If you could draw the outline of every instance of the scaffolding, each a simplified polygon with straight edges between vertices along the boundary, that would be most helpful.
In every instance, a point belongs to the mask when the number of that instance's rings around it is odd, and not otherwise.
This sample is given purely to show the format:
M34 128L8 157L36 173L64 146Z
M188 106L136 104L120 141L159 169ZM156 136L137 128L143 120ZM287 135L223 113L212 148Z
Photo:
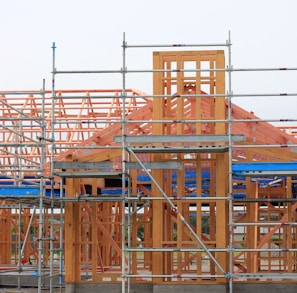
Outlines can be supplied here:
M46 161L46 150L47 146L45 111L45 81L43 81L43 88L39 91L9 91L0 93L1 99L1 179L1 256L1 274L4 278L17 277L17 286L20 291L24 278L33 277L38 280L36 284L41 291L44 278L53 273L53 263L52 258L54 237L46 236L51 234L49 226L54 227L53 215L54 199L45 194L51 189L47 187L48 179L44 176L43 167ZM50 242L51 248L47 248Z
M231 60L231 38L224 43L217 44L129 45L123 37L123 62L121 70L98 70L78 71L56 70L55 63L56 47L53 43L53 82L51 91L42 91L42 104L33 96L41 93L29 93L28 103L13 105L13 99L6 101L6 93L2 93L2 103L22 116L12 116L12 110L2 110L15 122L3 128L20 138L4 139L2 165L7 167L3 173L16 183L18 193L21 188L20 179L29 164L13 165L9 155L14 153L17 161L23 144L28 147L39 142L38 148L30 149L25 162L38 159L37 170L31 168L40 190L34 198L34 209L29 205L26 227L33 227L35 206L39 207L38 248L38 289L42 287L42 276L49 275L51 291L54 286L54 276L59 276L59 287L64 284L97 283L103 284L120 283L123 292L129 292L134 284L193 285L214 284L225 285L230 293L234 292L234 284L266 281L296 283L296 164L294 126L272 126L274 122L296 122L294 119L261 119L235 105L232 99L236 97L248 97L250 94L234 94L232 90L232 75L240 72L297 70L294 68L233 68ZM106 90L56 90L55 85L56 76L66 74L121 74L123 88ZM126 51L143 48L160 48L153 55L153 70L127 70ZM126 88L127 74L153 74L153 95ZM27 139L24 130L16 121L39 120L40 137ZM16 199L15 193L4 198L18 203L19 212L14 212L20 227L24 200L32 205L32 200L22 194ZM253 96L296 96L296 93L260 93ZM8 232L2 234L2 245L8 248L12 243L7 240ZM21 275L21 258L24 253L19 250L17 272ZM1 254L2 263L11 263L4 257L12 253L7 250ZM8 230L6 217L1 217L2 227ZM59 255L59 268L54 267L57 251ZM30 104L31 113L27 115L25 107ZM6 214L7 203L3 201L2 209ZM18 237L18 246L20 250L22 237Z

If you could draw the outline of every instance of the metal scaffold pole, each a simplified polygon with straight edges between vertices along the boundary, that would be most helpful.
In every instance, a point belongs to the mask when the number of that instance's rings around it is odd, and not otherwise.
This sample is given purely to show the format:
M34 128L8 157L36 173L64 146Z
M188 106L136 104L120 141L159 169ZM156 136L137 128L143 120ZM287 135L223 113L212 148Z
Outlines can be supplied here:
M126 276L127 272L125 260L126 256L125 254L126 238L125 236L126 232L126 211L125 213L126 205L126 177L125 172L126 166L125 161L126 163L126 155L125 151L126 147L126 143L125 139L126 135L126 81L126 73L125 75L126 67L126 47L125 32L123 35L122 53L124 55L122 56L123 60L122 69L122 94L121 92L122 100L122 116L121 121L122 119L122 137L121 141L122 153L122 160L121 164L122 164L121 168L122 172L122 192L121 196L122 210L122 293L125 293L126 288L126 280L127 282ZM128 293L129 291L130 282L128 279ZM128 237L129 239L129 234Z
M45 80L43 80L42 97L42 102L41 115L42 119L41 124L41 131L39 139L41 144L40 151L41 158L40 159L40 170L39 175L40 179L40 183L39 206L39 222L38 251L38 293L41 293L42 289L42 270L44 253L43 248L44 228L43 201L45 194L45 181L43 168L46 160L46 146L45 142L46 136L45 110Z
M229 190L228 195L229 217L229 222L228 226L229 230L229 270L229 293L233 293L233 254L234 250L233 245L233 202L232 171L233 148L232 133L233 135L232 126L232 75L230 70L228 73L228 90L227 101L228 107L227 118L229 122L228 125L229 144L228 161L228 180ZM230 69L232 68L231 55L231 34L229 31L229 37L227 41L228 45L228 68Z
M51 120L51 160L50 169L51 197L50 195L51 200L50 213L50 220L49 218L50 223L48 223L50 226L50 236L49 234L50 240L50 293L54 292L53 291L53 284L54 272L53 268L54 256L54 246L53 244L55 240L54 237L54 200L55 202L54 185L55 184L53 175L54 173L54 168L53 164L55 159L55 107L56 103L55 96L56 95L55 90L55 54L56 46L54 42L52 45L52 97Z

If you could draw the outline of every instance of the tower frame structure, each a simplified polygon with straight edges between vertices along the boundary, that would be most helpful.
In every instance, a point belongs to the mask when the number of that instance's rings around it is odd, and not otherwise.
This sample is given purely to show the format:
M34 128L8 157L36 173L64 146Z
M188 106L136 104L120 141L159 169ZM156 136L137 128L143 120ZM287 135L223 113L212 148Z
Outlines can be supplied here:
M266 161L293 160L296 156L290 151L286 154L279 155L277 140L275 135L270 140L260 135L256 145L250 138L247 143L239 144L242 138L234 137L233 128L236 132L243 125L251 123L266 123L255 117L243 117L241 113L233 114L234 108L232 102L231 73L234 69L231 64L230 39L226 44L214 45L228 47L229 63L227 69L224 64L223 51L207 51L155 52L153 72L154 80L154 93L150 97L152 101L152 120L143 120L137 134L131 126L136 121L131 121L125 111L125 75L129 73L123 60L123 89L121 97L123 104L121 138L117 132L114 146L122 150L112 152L112 156L105 154L101 157L99 153L93 156L103 161L118 158L122 153L122 162L117 164L122 177L121 212L126 215L122 219L122 256L121 271L122 291L125 291L125 282L128 281L128 289L134 282L151 282L155 284L198 284L211 282L228 284L229 292L233 292L233 283L239 280L254 280L256 275L266 279L278 279L279 275L271 269L273 261L268 260L269 266L268 273L263 275L261 252L282 251L271 247L271 242L267 237L262 239L258 232L261 224L257 223L262 214L267 212L261 208L262 200L253 198L258 197L258 187L246 178L246 196L254 199L234 200L234 161L234 153L246 155L248 162L253 160ZM190 199L184 189L186 168L190 166L196 168L196 197ZM210 171L209 196L204 200L199 182L203 167ZM211 230L209 238L202 235L201 230L203 209L207 205ZM149 188L138 181L137 172L131 166L135 161L150 179ZM243 225L248 239L234 240L234 228ZM280 191L278 200L281 214L295 212L282 205L284 194ZM141 250L138 246L137 237L140 222L145 227ZM106 279L100 271L100 283L105 280L119 281L119 276L107 274ZM139 253L143 253L144 271L149 273L142 273L137 260ZM180 171L173 171L164 163L181 163ZM281 140L289 147L294 147L294 143L289 145L291 137L281 134ZM243 222L241 217L237 218L238 205L248 219ZM93 177L115 176L114 172L102 174L98 173ZM294 246L289 248L291 255L291 263L295 262ZM123 50L145 46L129 46L123 41ZM193 214L196 220L195 230L189 223ZM146 167L144 163L157 163L159 168ZM229 86L227 94L225 88L225 78L227 72ZM206 269L202 265L205 254L209 263ZM288 269L286 276L294 283L294 277ZM143 157L137 154L150 154L150 159L143 161ZM75 159L79 161L85 161L84 155L78 155ZM194 258L196 265L193 271L189 264ZM237 254L244 257L242 261L236 262ZM238 245L247 245L247 249L234 248ZM111 205L108 210L110 215L116 207ZM174 183L173 176L176 176L176 190L173 190ZM277 266L280 272L284 267L284 263ZM261 250L265 242L270 247ZM270 230L270 236L278 229ZM207 63L205 70L201 62ZM261 194L269 192L266 188ZM290 191L286 196L292 198ZM201 137L198 141L192 138ZM262 129L270 127L266 124ZM143 137L150 134L150 138ZM206 77L203 72L209 73ZM85 156L90 159L92 155ZM139 209L143 215L138 214ZM160 47L171 47L164 45ZM128 233L126 237L126 226ZM146 126L151 123L151 127Z
M262 120L232 103L232 98L242 96L232 94L231 73L238 71L253 71L253 69L234 69L231 63L231 39L224 44L188 45L129 45L123 40L123 65L121 70L65 71L55 69L55 45L53 45L53 88L43 100L43 106L37 105L34 97L29 98L31 112L28 118L25 109L12 109L21 112L23 122L42 111L43 122L41 127L42 153L31 149L31 153L22 152L23 157L39 158L41 175L39 195L33 199L22 195L16 199L16 194L1 196L7 201L32 203L40 209L38 237L38 290L46 269L42 269L45 247L50 248L46 253L51 289L54 275L64 276L68 292L79 290L79 285L94 284L106 285L121 284L121 292L129 292L134 285L193 286L218 285L232 293L237 284L267 281L275 283L284 282L296 285L296 196L294 191L296 170L296 138L267 123L274 120ZM60 74L122 74L122 89L104 90L55 90L55 77ZM127 70L126 65L126 50L144 47L168 48L153 53L153 70ZM22 217L21 207L12 218L1 217L2 228L1 245L8 248L13 243L8 240L11 229L6 223L19 222L20 233L22 220L28 232L35 224L36 213L29 207ZM153 73L153 94L149 95L126 87L126 74ZM57 250L60 256L60 271L54 271L54 254ZM2 144L4 148L14 147L10 138ZM221 47L216 50L192 50L201 47ZM60 208L59 220L55 217L54 208ZM23 247L29 256L30 241ZM225 64L225 52L222 47L227 48L228 65ZM7 204L3 202L0 212L6 212ZM26 146L15 142L17 148L29 147L27 142ZM54 244L56 238L60 238L59 249ZM180 48L191 47L191 50L169 50ZM50 213L42 213L46 204ZM11 120L17 120L10 109ZM255 71L279 70L262 68ZM18 131L20 139L27 137ZM65 270L63 270L63 255L65 255ZM23 173L25 168L14 168ZM5 262L5 252L0 257ZM54 228L59 221L60 229ZM23 238L19 237L19 248ZM21 277L22 270L16 270ZM259 94L266 97L272 94Z

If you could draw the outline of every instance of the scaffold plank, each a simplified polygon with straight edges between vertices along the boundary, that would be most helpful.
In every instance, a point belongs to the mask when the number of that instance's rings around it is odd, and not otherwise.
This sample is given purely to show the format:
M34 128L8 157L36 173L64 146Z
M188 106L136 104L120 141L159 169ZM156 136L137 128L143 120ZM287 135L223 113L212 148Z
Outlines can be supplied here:
M122 174L123 173L115 172L92 172L79 171L75 172L59 172L53 173L57 176L67 178L121 178Z
M54 162L54 169L108 169L113 169L115 163L111 162L83 162L77 161L71 162L63 161L61 162ZM170 161L166 162L143 162L144 166L148 169L181 169L182 165L180 162ZM125 165L126 169L142 169L142 167L136 162L126 162Z
M0 197L4 197L9 196L17 197L34 196L39 196L40 194L40 187L38 186L3 186L1 187L0 188Z
M239 163L233 163L232 166L232 170L233 174L237 175L248 176L270 176L279 175L288 176L297 175L297 163L295 162L241 162Z
M214 153L227 152L228 150L228 146L224 145L211 145L209 146L180 146L182 147L176 146L157 146L159 147L153 146L151 147L147 146L141 147L143 146L138 146L130 147L129 149L134 152L137 153Z
M133 143L170 143L193 142L229 142L229 135L209 135L153 135L145 136L141 135L135 136L124 136L124 142ZM231 135L232 142L242 142L246 140L245 135ZM118 143L122 142L123 136L115 136L114 141Z

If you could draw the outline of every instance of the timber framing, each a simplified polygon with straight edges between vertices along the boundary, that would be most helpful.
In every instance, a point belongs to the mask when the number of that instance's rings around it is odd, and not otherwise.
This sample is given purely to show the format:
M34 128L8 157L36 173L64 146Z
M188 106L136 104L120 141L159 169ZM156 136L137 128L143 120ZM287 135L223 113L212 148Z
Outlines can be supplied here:
M297 176L297 140L294 135L261 119L249 112L231 103L226 88L225 50L191 50L187 51L153 51L153 95L132 89L44 91L42 98L39 93L29 93L19 98L12 93L2 93L0 110L3 118L3 126L0 130L1 165L0 192L2 206L0 212L0 263L13 266L14 271L20 270L22 257L27 260L26 265L33 259L36 266L42 262L53 268L53 253L65 256L59 260L66 268L57 274L64 275L66 284L90 283L127 283L180 284L230 284L237 282L254 282L266 280L272 282L296 282L297 260L296 220ZM35 212L38 207L47 211L38 221ZM26 237L26 232L34 231L36 237ZM18 241L10 236L13 230L18 236ZM50 211L59 208L59 212L50 215ZM22 241L22 251L15 251Z

